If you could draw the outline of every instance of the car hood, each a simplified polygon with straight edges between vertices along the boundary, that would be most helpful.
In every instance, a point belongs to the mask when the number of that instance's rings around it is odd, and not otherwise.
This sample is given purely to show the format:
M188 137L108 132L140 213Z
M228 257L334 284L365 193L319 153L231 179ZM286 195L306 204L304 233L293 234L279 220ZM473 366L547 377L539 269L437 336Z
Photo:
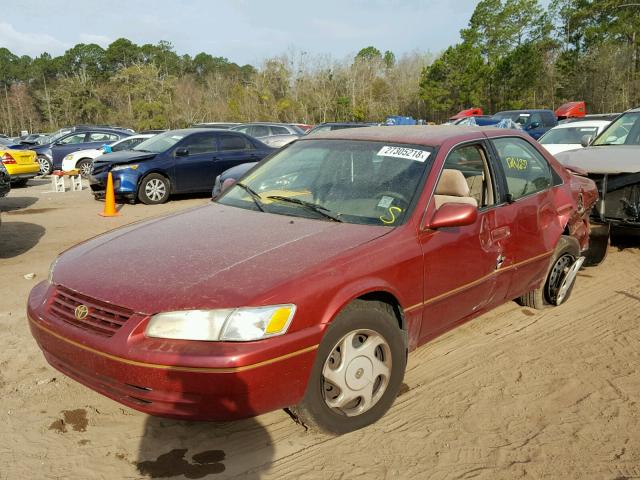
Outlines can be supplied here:
M102 165L109 164L114 165L119 164L123 164L155 158L158 154L157 153L128 150L118 152L114 152L102 155L94 159L94 165Z
M554 156L558 161L566 167L570 167L574 166L584 170L589 173L600 174L606 173L610 174L629 173L640 172L640 146L634 145L608 145L606 146L594 146L581 149L558 153Z
M54 282L88 296L142 313L150 314L164 311L249 305L281 284L302 278L309 269L353 248L390 232L388 227L349 224L264 213L216 204L212 204L177 214L117 229L71 248L58 258L53 275Z

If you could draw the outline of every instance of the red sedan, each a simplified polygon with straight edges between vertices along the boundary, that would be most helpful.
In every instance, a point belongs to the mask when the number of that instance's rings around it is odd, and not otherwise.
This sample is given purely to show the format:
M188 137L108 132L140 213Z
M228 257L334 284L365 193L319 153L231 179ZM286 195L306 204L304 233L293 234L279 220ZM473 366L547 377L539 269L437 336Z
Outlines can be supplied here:
M32 289L27 306L31 331L49 362L60 371L112 399L149 414L192 419L231 420L287 407L304 423L332 433L345 433L376 421L391 407L402 381L408 352L465 321L512 299L537 309L567 301L588 245L588 214L598 195L593 181L572 175L526 134L500 129L413 126L346 129L298 140L255 167L211 205L121 228L77 245L55 259L49 278Z

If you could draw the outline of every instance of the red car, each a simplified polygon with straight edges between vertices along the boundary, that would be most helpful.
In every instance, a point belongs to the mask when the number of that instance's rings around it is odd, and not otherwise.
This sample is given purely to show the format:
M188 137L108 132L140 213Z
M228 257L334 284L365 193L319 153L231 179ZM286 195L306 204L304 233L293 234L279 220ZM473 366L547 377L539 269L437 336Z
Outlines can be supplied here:
M60 255L52 265L50 277L32 289L28 302L29 327L48 361L58 370L112 399L149 414L179 418L230 420L288 407L304 423L332 433L344 433L377 421L394 402L403 378L408 352L448 330L513 298L535 309L567 301L588 245L588 214L598 195L592 180L572 175L530 137L517 131L475 128L411 126L346 129L300 139L254 167L214 203L167 217L124 227L79 244Z

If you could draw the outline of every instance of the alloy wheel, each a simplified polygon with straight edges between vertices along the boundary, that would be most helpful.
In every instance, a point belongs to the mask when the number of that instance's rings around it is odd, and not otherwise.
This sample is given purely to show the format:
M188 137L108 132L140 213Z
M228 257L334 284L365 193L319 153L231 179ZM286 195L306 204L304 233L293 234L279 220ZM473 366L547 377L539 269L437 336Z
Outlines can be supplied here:
M165 183L158 179L155 178L148 181L145 186L145 193L147 197L151 200L155 202L162 200L165 196L167 192Z

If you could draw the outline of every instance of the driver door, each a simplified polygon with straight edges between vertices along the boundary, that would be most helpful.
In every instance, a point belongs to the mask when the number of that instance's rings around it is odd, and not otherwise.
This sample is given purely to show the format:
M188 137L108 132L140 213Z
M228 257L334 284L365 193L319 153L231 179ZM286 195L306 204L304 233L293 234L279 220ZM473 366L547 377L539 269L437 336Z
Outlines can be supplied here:
M424 339L448 329L484 308L503 301L509 283L506 277L497 280L499 271L512 263L509 245L511 233L509 219L502 214L501 207L496 201L499 197L499 183L489 161L488 150L484 141L455 147L448 154L428 212L433 206L444 203L470 203L471 198L478 207L478 217L475 223L461 227L422 231L419 240L423 251L424 265L424 298L423 317L420 338ZM446 178L458 177L455 190L448 187Z
M176 192L191 192L210 191L215 181L215 169L214 164L218 149L216 136L216 132L205 132L191 135L180 142L173 154L174 158L176 185ZM186 148L186 155L176 155L176 151Z

